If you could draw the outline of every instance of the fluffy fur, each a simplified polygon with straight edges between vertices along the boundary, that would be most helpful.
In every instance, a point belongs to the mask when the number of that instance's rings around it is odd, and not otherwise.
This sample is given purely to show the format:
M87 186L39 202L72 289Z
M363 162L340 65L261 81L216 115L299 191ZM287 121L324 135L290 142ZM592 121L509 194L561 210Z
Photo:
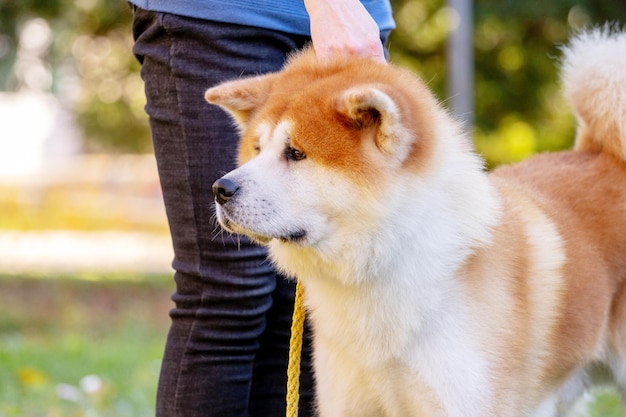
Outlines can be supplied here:
M522 417L545 417L567 415L599 366L608 369L626 396L626 59L626 34L606 28L579 34L564 49L563 78L566 92L579 120L575 151L539 155L524 162L486 174L467 137L418 78L401 68L355 58L319 63L309 50L292 58L280 73L224 83L205 92L207 100L229 110L241 128L240 167L214 183L218 219L227 231L246 234L269 247L272 260L279 269L303 282L308 313L314 328L314 344L319 416L324 417Z

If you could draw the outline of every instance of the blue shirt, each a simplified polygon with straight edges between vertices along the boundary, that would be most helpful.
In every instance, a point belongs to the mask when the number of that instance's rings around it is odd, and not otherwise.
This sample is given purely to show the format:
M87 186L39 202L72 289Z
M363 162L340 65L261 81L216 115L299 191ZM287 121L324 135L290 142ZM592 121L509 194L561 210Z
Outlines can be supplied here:
M300 35L310 35L309 18L302 0L129 0L134 4L142 9L170 13L190 17L221 22L253 26ZM395 25L392 15L389 0L360 0L377 23L381 31L394 29Z

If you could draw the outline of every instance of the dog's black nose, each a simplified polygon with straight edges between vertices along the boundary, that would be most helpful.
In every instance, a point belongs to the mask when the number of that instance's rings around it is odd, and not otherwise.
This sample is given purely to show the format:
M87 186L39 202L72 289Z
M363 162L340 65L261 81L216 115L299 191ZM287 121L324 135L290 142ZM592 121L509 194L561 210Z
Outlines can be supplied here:
M224 204L240 189L237 183L231 180L225 178L221 178L214 182L212 188L216 202L220 204Z

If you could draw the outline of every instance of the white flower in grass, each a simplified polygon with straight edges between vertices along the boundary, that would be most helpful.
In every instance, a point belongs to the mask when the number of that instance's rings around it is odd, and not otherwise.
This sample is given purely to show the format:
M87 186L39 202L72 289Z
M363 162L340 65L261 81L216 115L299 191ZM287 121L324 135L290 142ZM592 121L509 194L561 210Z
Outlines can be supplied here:
M64 400L79 403L82 398L82 394L80 390L76 387L72 385L63 383L56 386L56 392L59 397Z
M83 392L90 394L96 394L103 389L103 384L102 380L99 376L95 375L87 375L80 380L79 385Z

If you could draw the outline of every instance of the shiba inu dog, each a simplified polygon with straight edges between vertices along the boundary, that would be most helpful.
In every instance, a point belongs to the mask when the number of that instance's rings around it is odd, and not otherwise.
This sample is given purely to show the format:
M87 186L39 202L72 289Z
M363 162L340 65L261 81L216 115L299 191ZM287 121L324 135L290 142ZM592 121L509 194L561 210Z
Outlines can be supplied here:
M418 77L403 69L366 59L344 58L319 63L311 50L295 55L279 73L227 82L206 91L206 99L227 109L241 128L240 166L214 183L217 218L225 230L246 235L269 247L271 259L278 268L301 281L305 291L305 302L313 328L318 407L320 417L522 417L567 416L599 366L607 369L626 397L626 33L609 27L580 33L565 47L562 74L565 92L577 116L578 128L574 151L543 154L487 174L470 141Z

